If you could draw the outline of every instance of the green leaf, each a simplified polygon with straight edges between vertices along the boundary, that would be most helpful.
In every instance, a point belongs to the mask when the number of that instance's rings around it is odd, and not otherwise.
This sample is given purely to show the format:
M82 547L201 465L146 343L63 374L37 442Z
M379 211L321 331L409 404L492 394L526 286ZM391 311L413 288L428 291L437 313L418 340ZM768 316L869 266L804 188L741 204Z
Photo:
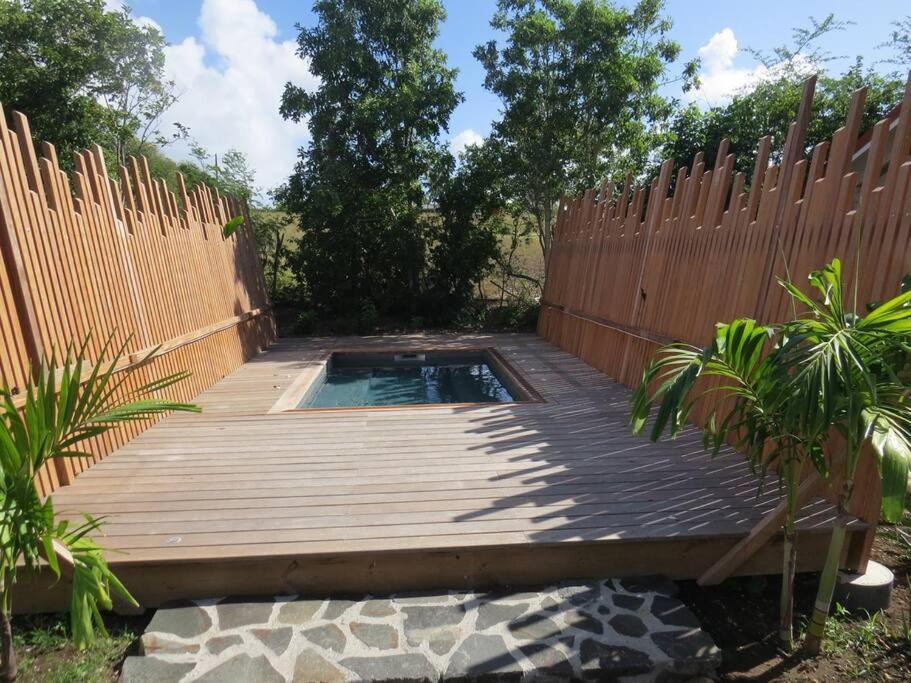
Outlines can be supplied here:
M45 558L54 574L58 580L61 576L59 562L54 544L54 538L50 535L46 535L43 539Z
M223 237L226 239L233 235L239 227L243 224L244 220L243 215L238 215L228 221L223 228Z
M909 467L911 463L911 446L901 430L884 416L878 416L873 420L871 442L880 459L880 466L882 482L882 515L885 520L892 523L898 523L902 519L907 488Z
M908 304L911 303L911 290L907 290L893 298L879 305L865 317L859 327L866 329L874 327L881 328L887 326L891 323L899 323L911 319L911 309L907 308Z

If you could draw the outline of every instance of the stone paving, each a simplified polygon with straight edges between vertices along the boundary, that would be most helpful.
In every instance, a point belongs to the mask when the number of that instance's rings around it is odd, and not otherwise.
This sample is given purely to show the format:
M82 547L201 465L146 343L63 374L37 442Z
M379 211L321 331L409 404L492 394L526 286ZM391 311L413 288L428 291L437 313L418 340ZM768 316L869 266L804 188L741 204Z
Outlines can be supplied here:
M302 599L295 598L206 600L176 604L157 611L141 640L142 656L127 658L123 670L123 683L206 681L223 683L242 682L432 681L447 680L580 680L682 681L701 676L713 676L721 654L692 613L677 598L673 582L659 578L611 580L561 585L533 591L441 592L360 598Z

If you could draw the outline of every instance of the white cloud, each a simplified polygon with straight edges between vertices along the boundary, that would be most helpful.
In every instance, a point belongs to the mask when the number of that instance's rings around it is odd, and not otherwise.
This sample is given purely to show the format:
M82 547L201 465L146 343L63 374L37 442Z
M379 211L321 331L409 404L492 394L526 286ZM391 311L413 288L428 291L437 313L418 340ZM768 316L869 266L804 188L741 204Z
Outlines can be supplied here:
M473 129L469 128L453 136L450 142L450 150L453 155L457 157L469 146L480 145L483 143L483 137Z
M814 69L814 65L801 56L796 57L794 65L780 64L770 68L760 64L750 67L740 67L733 65L740 51L737 39L732 29L727 27L712 36L706 44L699 48L698 55L702 61L702 69L700 73L701 87L684 95L688 99L707 106L723 104L737 94L749 90L762 80L774 75L776 71L793 66L800 72L810 74Z
M162 132L170 132L175 121L188 126L192 137L211 153L222 154L233 147L244 153L257 173L256 184L268 189L284 181L290 173L297 157L297 150L309 137L306 125L286 121L277 113L286 81L312 88L317 82L306 63L295 54L296 42L276 40L278 32L275 22L258 8L253 0L204 0L197 22L202 34L198 37L192 36L165 49L167 78L174 80L180 99L163 117ZM180 143L168 149L167 154L180 158L189 158L189 147Z
M108 12L119 12L129 7L128 3L123 0L105 0L104 5L104 10ZM163 31L160 25L154 20L147 16L140 16L138 17L133 17L133 21L140 26L146 26L154 28L163 34Z
M714 34L707 43L698 50L698 55L702 61L702 69L700 73L701 87L688 93L689 99L712 106L723 103L737 93L755 83L765 67L761 65L751 68L734 67L734 60L740 48L732 28L725 28Z
M140 26L148 27L156 29L160 33L164 36L164 32L162 28L156 21L149 17L145 16L142 16L134 18L134 22Z

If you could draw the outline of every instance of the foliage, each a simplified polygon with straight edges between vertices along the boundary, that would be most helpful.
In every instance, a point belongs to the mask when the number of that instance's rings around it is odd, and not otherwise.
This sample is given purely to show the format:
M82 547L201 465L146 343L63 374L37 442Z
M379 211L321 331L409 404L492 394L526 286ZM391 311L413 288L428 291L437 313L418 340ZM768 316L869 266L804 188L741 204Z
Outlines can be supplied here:
M370 0L319 1L315 5L318 25L300 30L298 54L309 61L310 70L321 82L314 93L289 83L284 93L280 112L289 120L308 121L313 140L301 152L296 172L281 195L281 204L301 216L301 237L290 263L319 316L328 318L359 311L370 301L380 316L411 317L423 301L437 228L421 215L430 178L447 154L437 139L462 96L453 89L454 70L447 68L444 54L432 46L445 13L439 0L396 0L380 3Z
M894 672L894 662L889 661L897 655L903 659L908 657L911 635L907 628L900 625L891 624L884 613L880 612L860 617L852 616L841 604L836 604L833 615L826 626L826 642L825 653L832 655L840 655L847 661L846 673L850 680L879 680L883 671L887 672L883 680L890 680L888 673Z
M14 644L19 656L19 670L18 683L94 683L117 680L117 668L141 632L147 619L142 617L122 618L106 615L106 625L109 635L80 650L72 645L70 632L65 615L32 615L13 618L16 632Z
M524 331L534 331L537 325L540 308L539 303L526 299L522 299L512 302L506 303L487 309L482 321L484 329L497 330Z
M294 322L294 333L300 335L307 335L311 334L316 330L317 324L317 320L315 314L309 310L301 310L298 314Z
M704 427L706 447L716 452L727 442L745 452L760 476L774 463L786 483L789 505L786 540L795 515L794 498L802 462L807 459L826 477L835 466L846 481L839 507L840 514L817 605L828 604L842 550L847 508L852 490L854 473L863 448L871 446L878 456L883 484L883 513L887 520L902 512L911 453L911 411L908 380L901 377L911 345L911 291L878 305L863 318L847 306L839 259L810 274L809 282L822 299L816 301L789 282L782 282L793 303L794 319L777 326L760 326L750 319L719 325L714 344L704 350L677 343L661 350L647 369L633 398L632 421L634 432L643 430L656 400L661 401L650 433L655 440L666 430L673 436L683 427L695 402L719 391L731 398L711 413ZM818 638L826 616L818 606L809 632ZM783 586L783 609L790 603L786 571ZM845 458L832 461L833 452L843 452ZM793 570L793 563L786 559L786 570ZM721 381L706 384L707 378Z
M290 231L294 226L291 218L284 211L259 208L251 212L252 231L258 247L266 281L269 286L270 295L274 304L280 294L280 290L287 290L291 288L286 274L287 256L287 237Z
M176 99L172 84L164 79L164 39L154 27L136 25L126 11L107 12L103 0L12 0L0 3L0 99L6 107L28 113L35 141L46 140L56 145L61 165L70 167L73 153L97 142L116 150L118 159L122 161L127 145L136 140L143 151L149 142L161 144L170 140L159 129L160 116Z
M879 459L883 484L882 512L887 521L898 522L903 514L908 470L911 459L911 415L908 378L902 376L911 347L911 290L906 289L890 300L877 305L862 318L858 313L856 300L853 304L845 298L840 261L836 260L810 275L810 283L820 294L821 302L814 301L789 282L784 284L795 303L806 308L813 317L791 321L784 328L792 343L787 346L785 360L793 372L792 384L801 395L816 400L800 402L797 408L801 429L814 438L830 439L837 434L844 439L846 456L844 463L846 506L850 497L854 473L863 448L871 445Z
M202 181L217 189L224 195L229 195L242 200L254 201L260 190L255 187L255 170L251 167L245 154L235 149L230 149L222 155L220 162L217 154L210 157L207 151L197 143L193 143L191 152L196 162L195 167L202 177Z
M667 118L672 104L657 93L668 67L679 56L680 46L667 37L672 23L662 15L662 0L641 0L628 9L603 0L500 0L490 26L507 35L501 44L494 40L477 47L474 53L486 71L485 86L502 99L502 118L494 124L490 144L496 145L509 193L533 219L546 258L553 236L555 206L561 194L592 186L606 176L618 176L641 170L656 140L649 123ZM685 68L684 89L692 85L697 65L691 62Z
M911 64L911 14L892 22L893 29L889 36L889 40L878 47L882 48L884 47L894 52L887 62L901 66Z
M503 217L500 211L503 204L501 177L489 150L483 146L471 146L461 155L459 166L454 168L449 156L435 190L437 209L436 220L429 222L428 233L430 244L429 270L423 295L426 300L421 309L432 324L448 323L472 301L474 288L489 270L499 254L499 235L504 232Z
M222 230L223 236L226 239L232 236L243 223L244 219L243 215L239 215L233 217L225 223Z
M10 614L12 592L20 568L35 572L42 557L59 578L66 563L72 572L70 609L72 636L80 648L92 643L96 629L105 632L99 609L111 609L114 594L136 604L109 569L102 550L89 535L99 528L101 521L87 516L82 524L74 526L65 520L57 521L51 496L42 501L34 482L36 473L47 463L60 458L86 457L83 442L100 436L119 424L144 420L173 410L199 410L194 406L154 397L161 391L185 379L189 373L176 373L130 389L128 371L115 376L115 370L124 353L127 342L114 347L112 337L102 348L99 359L112 355L113 359L88 367L84 360L88 347L88 340L77 350L69 349L61 360L53 357L39 367L26 389L21 408L8 387L0 387L0 537L0 612L6 625ZM14 658L4 663L6 673L15 669Z
M675 167L689 166L698 152L703 151L707 170L714 165L720 143L725 137L730 140L730 153L736 154L735 169L750 175L758 139L768 135L772 137L771 162L780 161L789 126L797 117L804 79L812 72L818 71L818 79L806 141L807 150L830 138L843 123L854 91L862 87L869 88L859 128L866 131L887 114L902 97L904 82L893 76L885 76L865 66L861 56L841 75L830 75L822 68L831 57L817 47L815 41L825 34L844 29L844 24L830 15L821 21L811 20L811 27L795 29L793 44L775 47L770 55L753 51L767 68L764 78L747 90L736 94L728 104L702 109L695 104L679 110L670 123L670 134L662 152L662 157L674 159Z
M104 85L98 91L97 95L104 104L106 138L121 164L126 160L128 146L133 142L139 155L152 145L162 146L187 135L187 128L177 125L171 136L164 135L160 128L162 115L178 100L174 82L166 79L164 71L165 61L164 48L167 43L158 28L145 24L134 24L126 8L112 13L112 30L107 38L105 48L109 63L105 65Z

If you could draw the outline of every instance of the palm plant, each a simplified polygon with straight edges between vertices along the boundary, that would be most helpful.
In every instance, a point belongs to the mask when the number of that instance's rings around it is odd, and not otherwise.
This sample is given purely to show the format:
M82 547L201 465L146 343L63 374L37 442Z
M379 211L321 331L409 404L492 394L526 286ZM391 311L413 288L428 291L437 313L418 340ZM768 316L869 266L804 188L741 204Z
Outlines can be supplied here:
M35 483L35 476L46 463L58 458L90 456L79 448L88 439L99 436L121 423L142 420L172 411L200 411L197 406L155 398L161 391L190 376L183 371L134 387L127 383L130 371L117 372L127 343L116 347L110 337L98 357L113 356L111 361L87 367L84 361L88 340L78 349L69 349L59 363L53 356L41 364L26 387L23 405L18 405L9 387L0 386L0 638L3 676L12 681L17 672L11 629L12 592L20 570L37 571L42 558L59 579L63 564L67 567L71 585L70 611L72 636L77 646L84 647L93 641L96 630L106 634L99 609L111 609L113 594L134 605L135 600L110 570L101 547L91 537L103 521L86 515L83 523L74 526L67 520L57 520L51 497L42 500ZM154 354L153 350L143 361L149 361Z
M788 643L792 637L793 581L796 553L794 526L798 509L797 489L807 461L826 477L834 466L844 482L838 505L838 521L833 534L815 611L807 636L808 650L818 651L843 549L854 476L862 451L869 443L878 455L883 485L883 515L889 520L901 515L911 454L911 409L906 369L911 348L911 292L906 290L888 302L876 306L864 317L845 309L840 261L836 259L808 277L823 300L817 303L790 282L782 282L792 300L793 320L780 325L761 326L748 319L720 325L714 343L705 350L677 343L659 351L633 396L632 425L636 432L643 430L655 401L661 401L650 435L657 440L666 429L674 436L684 425L696 400L718 391L728 395L710 414L704 427L706 448L713 444L715 454L726 441L746 454L755 472L763 477L774 463L784 486L787 504L782 585L780 635ZM694 393L699 382L713 377L718 383ZM842 448L837 436L845 443L843 457L832 459L832 453ZM808 311L803 317L797 315L798 306Z
M789 646L793 638L793 584L796 562L796 522L800 477L808 456L819 458L819 443L809 444L793 430L794 408L787 369L779 360L782 346L774 343L778 330L760 325L750 319L739 319L727 324L717 324L714 342L704 349L684 344L673 344L660 350L645 371L642 381L632 397L632 428L638 434L645 428L655 402L661 402L651 426L651 440L658 441L666 429L673 439L684 428L694 405L702 399L718 393L722 394L704 424L704 444L715 456L728 441L747 456L751 469L761 483L772 465L777 463L787 502L783 531L784 543L779 636Z
M837 462L837 473L843 481L837 506L837 517L805 642L808 651L814 655L820 651L838 571L843 552L856 471L862 455L870 447L877 457L882 483L882 515L888 521L898 521L903 513L911 451L911 384L907 375L908 358L911 353L911 292L904 281L901 294L884 303L877 304L863 317L858 314L856 285L850 308L845 299L840 261L836 260L810 275L810 282L822 295L822 302L812 300L791 284L785 284L791 296L810 311L811 317L789 323L786 327L796 341L789 349L787 361L793 373L792 383L802 395L810 399L800 404L798 420L806 432L822 434L827 441L838 434L843 442L843 456Z

